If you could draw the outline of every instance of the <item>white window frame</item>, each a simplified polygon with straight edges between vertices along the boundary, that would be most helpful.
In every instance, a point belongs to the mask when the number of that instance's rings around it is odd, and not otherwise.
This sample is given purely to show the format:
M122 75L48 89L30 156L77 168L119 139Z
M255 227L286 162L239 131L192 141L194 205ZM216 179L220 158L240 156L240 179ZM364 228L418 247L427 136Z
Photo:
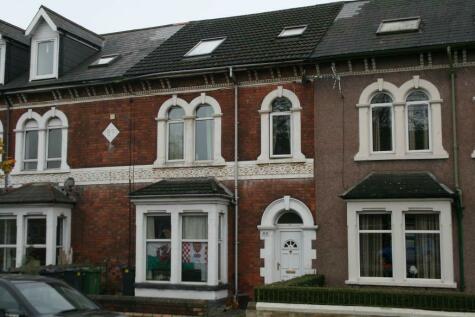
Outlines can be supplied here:
M30 76L30 81L37 80L47 79L58 78L59 62L59 36L55 37L51 37L42 39L36 39L32 40L32 48ZM50 74L38 75L38 48L39 44L44 42L53 42L54 51L53 54L53 72Z
M16 252L17 245L16 243L14 244L0 244L0 249L5 249L5 251L8 249L15 249ZM17 226L16 219L16 217L12 216L2 216L0 213L0 221L5 220L15 220L15 226ZM0 273L4 268L5 262L4 263L0 263ZM5 257L4 260L5 261ZM16 237L15 238L16 240Z
M261 153L257 160L258 164L280 163L293 162L305 162L306 158L301 150L301 116L302 108L299 99L295 93L287 89L284 89L283 86L279 86L264 98L259 111L261 119ZM272 145L272 131L271 122L272 104L275 99L283 97L289 99L292 104L291 113L291 155L284 157L273 157L271 149Z
M366 87L361 94L357 106L359 119L358 123L359 129L359 149L354 158L355 161L401 160L416 160L445 159L449 158L449 153L443 148L442 117L442 112L441 108L443 101L438 90L432 83L417 76L413 76L412 80L407 81L399 87L380 78L375 82ZM423 90L428 96L429 111L430 143L431 149L428 151L408 151L408 145L407 122L407 107L406 98L413 90ZM393 122L394 128L393 139L394 137L393 147L394 151L390 153L372 152L372 122L371 99L377 92L385 92L393 97Z
M219 38L214 38L204 39L202 40L198 43L191 49L185 54L185 57L192 57L207 56L212 54L215 50L219 48L226 39L226 37L217 37ZM217 45L210 51L206 53L193 53L199 46L207 42L217 42Z
M185 211L180 214L179 225L180 223L180 264L183 265L183 243L195 243L193 242L206 243L208 250L209 253L209 226L208 213L204 211ZM206 217L208 224L208 239L183 239L183 218L187 216L197 216ZM179 283L189 285L204 285L208 284L209 278L209 271L211 267L208 256L207 271L207 281L203 282L197 282L183 281L182 271L179 277ZM216 265L216 276L218 275L217 273L220 268ZM216 236L216 243L220 242L216 234ZM218 253L215 257L217 258Z
M270 120L269 124L270 130L269 138L270 136L269 144L270 148L269 149L270 154L271 152L270 158L292 158L293 156L293 136L292 138L293 130L292 117L292 113L291 111L288 111L284 112L271 112L270 115ZM273 135L274 137L273 121L274 117L278 117L279 116L284 116L289 117L290 127L290 152L289 154L285 154L277 155L273 153Z
M380 24L376 33L379 35L390 34L401 33L412 32L416 32L418 31L420 27L421 19L420 17L407 17L409 18L395 19L383 20ZM384 30L386 24L400 24L400 29ZM415 22L415 26L406 26L403 24L408 22Z
M432 128L431 117L432 119L431 108L430 103L427 101L413 101L409 102L406 102L405 112L406 126L405 132L406 134L406 151L409 153L431 153L432 151ZM429 144L429 148L424 150L410 150L409 145L410 147L409 134L409 108L415 106L419 106L417 105L422 105L427 106L428 114L428 130Z
M394 114L394 110L393 103L381 103L379 104L370 104L370 120L371 128L369 129L370 133L370 148L371 154L381 154L394 153L395 151L395 133ZM390 108L391 112L391 130L392 146L392 150L390 151L374 151L373 136L373 129L372 125L373 121L373 109L376 108L383 108L386 107Z
M309 25L296 25L298 26L293 26L285 27L278 36L279 38L283 38L300 36L304 34L308 26ZM298 33L289 35L286 35L286 32L290 30L302 30Z
M167 119L167 131L166 136L167 134L166 141L166 158L167 162L173 163L176 162L184 162L187 153L186 144L186 129L185 120L184 118L182 119ZM181 123L183 127L183 157L184 158L180 159L171 160L169 154L170 134L170 126L173 124L178 124ZM182 108L182 109L185 114L185 109Z
M36 169L38 169L39 157L39 131L40 131L39 127L35 128L25 128L24 133L23 151L22 164L21 169L27 171L34 171L34 169L30 170L25 169L25 164L28 163L36 163ZM26 159L24 155L25 155L26 151L26 137L28 133L29 132L37 132L38 146L36 159Z
M215 147L214 140L215 136L214 133L215 127L215 123L214 116L208 117L199 118L195 115L196 116L194 124L194 133L193 138L194 158L196 162L210 162L214 161L213 157L214 155L212 154L212 158L208 160L200 160L196 158L196 147L197 123L201 121L211 121L212 123L212 136L211 134L212 142L212 153L215 153L214 152L214 145ZM198 106L195 111L198 110Z
M46 150L45 165L45 169L50 170L59 169L57 168L48 168L48 162L55 162L59 161L60 163L60 165L59 170L61 167L62 156L51 158L49 156L49 142L50 134L51 130L58 130L62 131L62 126L58 126L50 127L47 122L46 129Z
M213 287L228 283L228 253L227 247L228 239L227 229L228 200L220 198L192 198L170 199L161 198L150 200L141 198L132 200L136 207L136 283L144 283L150 285L150 288L142 287L136 289L136 296L157 296L168 298L185 297L195 299L214 299L227 297L227 289L210 291L206 290L192 291L186 288L190 286L208 286ZM182 219L183 215L206 215L208 223L208 239L202 241L208 243L208 269L206 282L182 282L182 237ZM167 213L171 215L171 276L170 281L152 281L146 279L146 217L150 215L162 214ZM221 268L219 266L218 254L219 240L218 234L219 214L223 215L224 224L222 224L224 228L222 246L224 252L221 253ZM173 285L176 290L160 289L153 288L154 284L161 285L166 284ZM218 272L221 269L221 280L218 279ZM185 288L180 290L180 285Z
M24 247L23 245L25 257L26 255L26 251L28 248L39 249L44 249L45 251L45 261L46 263L47 254L46 256L47 250L47 237L45 237L45 243L43 244L28 244L28 224L30 220L35 219L44 219L45 223L46 231L48 230L47 219L48 218L44 215L33 215L29 216L25 216L25 224L23 229L24 239ZM56 248L55 246L55 250L56 252ZM56 227L55 230L56 232Z
M210 166L225 166L225 161L221 153L221 135L222 131L221 124L222 115L221 108L217 100L205 93L202 93L189 103L175 95L163 103L160 107L157 118L157 158L154 163L154 168L173 167ZM213 117L214 122L213 133L213 156L212 160L196 160L195 153L195 132L196 108L203 104L207 104L211 106L214 112ZM168 160L168 110L174 106L179 106L185 111L184 124L184 160L174 161Z
M147 234L148 218L150 217L159 216L157 217L164 216L170 216L171 219L171 217L170 213L157 211L155 212L151 212L144 215L145 226L144 231L145 237L144 235L145 247L145 258L147 258L147 244L150 243L159 243L166 242L170 243L170 247L172 251L172 236L168 239L149 239L147 238ZM171 274L170 276L170 280L168 281L151 280L147 279L147 261L146 259L144 263L145 265L145 274L144 274L146 283L147 282L160 283L165 284L169 284L171 280ZM171 228L172 234L174 228ZM172 257L172 252L170 256ZM172 269L170 266L170 270Z
M0 34L0 85L4 85L5 83L5 79L6 59L6 52L7 46L4 41L2 41L1 36Z
M414 200L347 200L348 251L348 279L345 284L356 285L395 286L420 287L449 288L457 288L454 278L454 262L452 232L452 223L451 200L444 199L428 200L430 199ZM440 226L441 266L441 279L414 279L406 277L405 223L404 218L406 213L421 213L424 212L439 213ZM359 222L359 214L364 213L376 213L386 212L391 214L392 249L393 259L393 278L375 277L360 277L360 271Z
M17 122L15 131L15 155L16 163L12 172L13 175L18 174L47 173L68 173L70 168L67 162L68 146L68 119L64 113L54 107L53 107L42 116L30 109L21 116ZM52 169L47 169L47 154L48 128L47 123L53 118L57 118L62 122L62 126L57 128L62 130L61 149L61 163L60 168ZM28 120L35 120L38 125L38 162L36 170L24 170L24 161L25 133L26 132L25 125Z

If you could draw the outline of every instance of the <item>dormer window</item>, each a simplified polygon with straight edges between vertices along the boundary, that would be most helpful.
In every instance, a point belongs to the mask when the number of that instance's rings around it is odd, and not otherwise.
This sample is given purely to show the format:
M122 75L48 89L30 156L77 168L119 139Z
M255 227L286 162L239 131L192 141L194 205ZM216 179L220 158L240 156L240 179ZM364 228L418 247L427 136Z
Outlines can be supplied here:
M91 64L89 67L94 67L107 66L111 64L116 61L119 57L119 55L109 55L105 56L102 56Z
M30 75L31 80L37 80L44 79L57 78L58 74L58 44L59 38L51 38L44 40L36 40L32 41L32 59L31 71Z
M213 39L208 39L200 41L196 46L192 48L189 52L185 54L185 57L190 57L208 55L210 54L218 48L225 40L225 38L217 38Z
M299 36L303 34L307 28L307 25L303 25L299 26L285 27L279 35L278 37L280 38L287 37Z

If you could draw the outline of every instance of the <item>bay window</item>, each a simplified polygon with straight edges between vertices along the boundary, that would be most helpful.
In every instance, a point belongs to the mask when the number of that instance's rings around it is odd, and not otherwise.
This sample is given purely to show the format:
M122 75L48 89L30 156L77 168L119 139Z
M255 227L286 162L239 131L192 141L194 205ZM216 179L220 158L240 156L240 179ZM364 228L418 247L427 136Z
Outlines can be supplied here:
M150 215L146 217L146 254L147 258L146 263L146 274L147 280L158 281L170 281L171 263L171 216L166 214L158 214L156 215Z
M0 220L0 272L6 272L14 268L15 268L16 251L17 229L16 219L13 217L1 217Z
M168 116L168 161L179 161L184 159L184 134L185 136L184 119L185 113L183 109L179 106L175 106L169 109Z
M34 260L39 265L46 265L46 217L26 217L26 228L25 251L25 263L29 263Z

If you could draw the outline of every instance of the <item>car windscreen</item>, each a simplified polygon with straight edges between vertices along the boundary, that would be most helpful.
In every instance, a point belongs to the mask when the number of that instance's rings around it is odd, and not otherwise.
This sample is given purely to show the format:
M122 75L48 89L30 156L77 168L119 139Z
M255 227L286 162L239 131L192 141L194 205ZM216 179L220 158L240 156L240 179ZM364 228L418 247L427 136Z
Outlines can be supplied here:
M71 287L58 283L51 283L36 281L19 281L14 283L17 288L20 292L35 309L42 315L57 315L55 314L77 311L97 310L99 308L91 301L83 295Z

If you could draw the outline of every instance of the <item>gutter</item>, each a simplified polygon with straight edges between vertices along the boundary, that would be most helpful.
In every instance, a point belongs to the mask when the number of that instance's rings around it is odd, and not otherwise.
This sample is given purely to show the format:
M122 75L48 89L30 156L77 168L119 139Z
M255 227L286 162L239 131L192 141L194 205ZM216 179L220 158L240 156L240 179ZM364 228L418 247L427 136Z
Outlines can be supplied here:
M462 190L460 186L460 178L458 137L457 130L457 107L456 84L456 70L453 63L452 47L448 45L447 52L449 63L450 89L451 93L452 130L453 156L454 163L453 166L453 171L455 190L455 206L457 226L458 251L459 255L459 269L460 279L459 283L460 291L464 291L465 287L464 253L464 239L463 216L463 199Z

